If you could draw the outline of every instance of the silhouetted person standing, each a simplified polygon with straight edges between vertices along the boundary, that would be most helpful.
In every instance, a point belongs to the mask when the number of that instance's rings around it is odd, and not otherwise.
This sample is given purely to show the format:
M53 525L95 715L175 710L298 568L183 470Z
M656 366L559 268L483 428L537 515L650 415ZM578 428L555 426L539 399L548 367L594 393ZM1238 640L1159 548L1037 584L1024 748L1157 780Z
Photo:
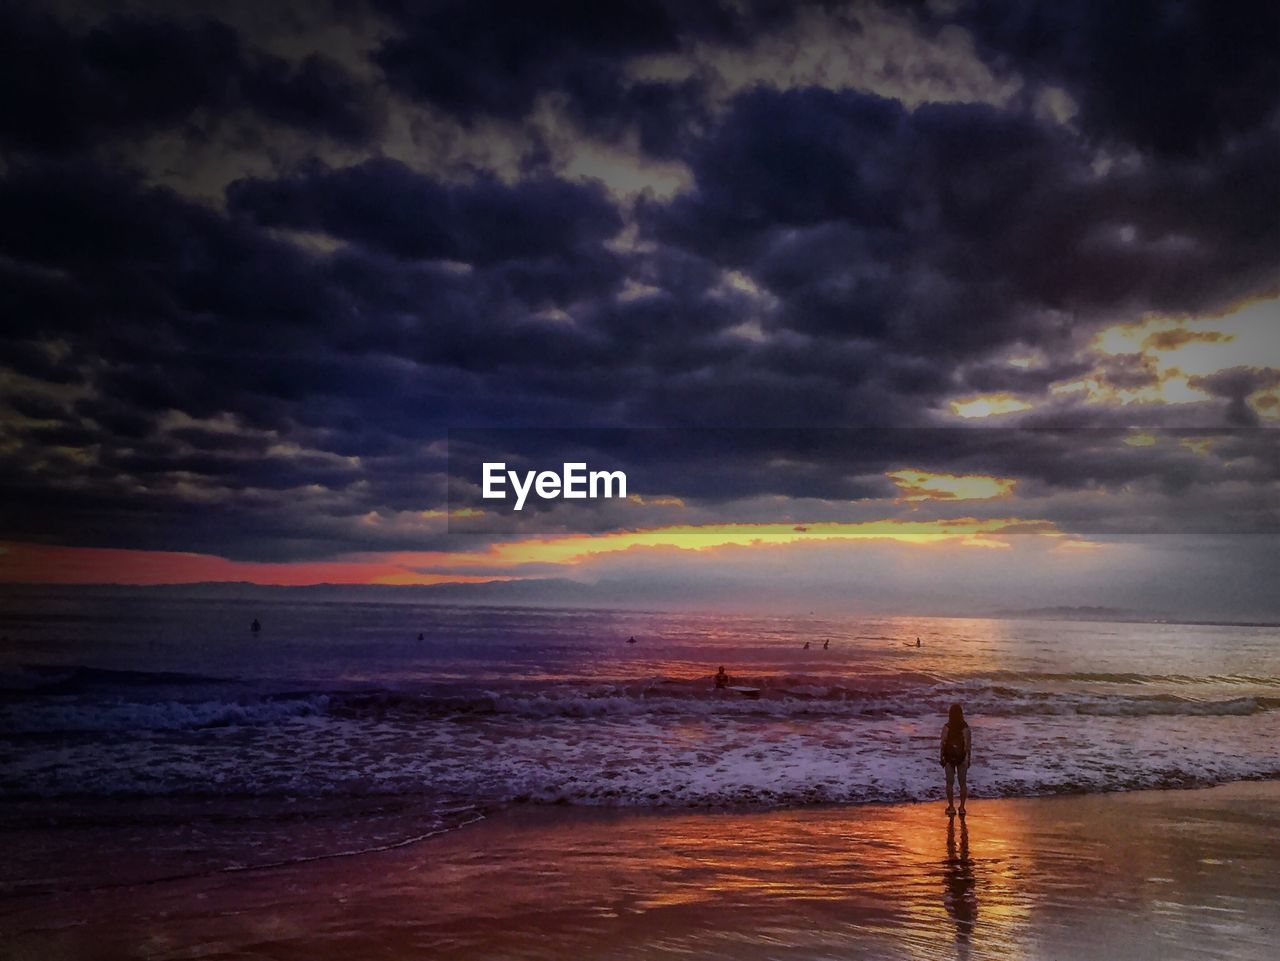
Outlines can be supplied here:
M951 706L947 723L942 730L940 746L940 763L944 768L946 773L947 815L957 814L953 799L954 782L958 774L960 788L960 803L958 812L963 818L967 796L967 772L971 759L971 733L963 714L963 708L957 703Z

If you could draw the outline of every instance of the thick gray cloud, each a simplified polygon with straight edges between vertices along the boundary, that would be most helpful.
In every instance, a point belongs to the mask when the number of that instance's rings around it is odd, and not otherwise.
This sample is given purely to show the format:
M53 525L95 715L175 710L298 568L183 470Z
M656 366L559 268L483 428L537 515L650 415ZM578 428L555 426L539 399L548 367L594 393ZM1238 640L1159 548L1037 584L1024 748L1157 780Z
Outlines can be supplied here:
M1043 426L1247 427L1259 423L1280 354L1186 381L1206 399L1189 405L1086 403L1053 387L1089 376L1110 392L1156 390L1163 374L1148 354L1100 356L1088 344L1100 327L1156 315L1212 314L1280 292L1280 125L1270 6L1144 5L1123 16L1097 3L964 5L944 17L925 5L894 8L923 40L944 26L968 30L978 57L1019 89L1007 102L905 104L872 90L774 83L766 74L725 94L704 71L636 73L642 58L695 57L705 46L743 51L815 10L839 29L858 30L858 6L761 4L691 5L653 1L619 5L373 4L357 13L379 24L367 48L281 51L278 40L183 12L66 19L6 7L0 37L0 279L8 306L0 342L6 379L0 457L0 538L209 551L245 558L319 557L350 550L448 547L444 534L410 521L446 504L444 437L448 427L931 427L954 422L948 405L962 395L1011 392L1035 405L1018 423ZM705 435L677 431L624 457L649 491L678 495L707 513L764 498L895 507L886 471L903 467L1017 477L1045 516L1085 530L1188 529L1177 503L1217 530L1266 520L1277 475L1262 434L1225 435L1201 454L1176 443L1146 453L1061 439L916 431L857 448L763 433L757 443L708 446ZM556 161L566 142L635 164L674 164L686 179L676 192L623 194ZM214 201L155 158L168 141L230 173ZM1051 86L1077 109L1056 118L1042 108ZM446 165L425 156L440 143L468 145ZM1092 491L1115 495L1101 515ZM1152 511L1132 519L1144 493Z
M167 128L200 128L201 135L217 135L216 121L237 110L253 112L272 122L353 143L367 143L382 126L377 93L357 82L340 64L315 52L295 64L247 45L230 26L215 20L196 21L115 15L81 32L51 16L13 3L0 9L0 146L54 152L85 150L110 137L136 137Z
M1079 104L1084 130L1100 140L1162 154L1212 154L1232 139L1274 120L1280 86L1280 63L1273 55L1280 30L1280 9L1264 0L1223 5L1206 0L1141 0L1120 4L1099 0L1077 0L1071 3L1041 4L1026 0L991 3L972 0L962 4L956 18L973 32L988 59L1006 70L1066 88Z

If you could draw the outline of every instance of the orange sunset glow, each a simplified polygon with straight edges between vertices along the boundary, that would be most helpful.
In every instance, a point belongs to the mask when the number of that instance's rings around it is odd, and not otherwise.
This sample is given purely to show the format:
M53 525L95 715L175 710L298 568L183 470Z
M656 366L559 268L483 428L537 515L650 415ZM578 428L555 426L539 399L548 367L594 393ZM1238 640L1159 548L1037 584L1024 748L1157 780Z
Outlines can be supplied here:
M1009 533L1050 538L1058 548L1077 549L1091 542L1063 535L1051 523L1014 518L988 519L963 518L939 521L880 520L857 523L822 522L807 524L783 523L684 525L594 535L586 534L525 538L497 543L477 550L362 553L331 561L274 563L239 561L200 553L55 546L14 543L0 544L0 582L66 584L171 584L216 581L237 581L270 585L353 584L416 585L475 583L519 578L524 565L557 565L569 570L591 558L634 551L673 549L692 554L705 554L729 547L757 549L809 543L895 543L933 549L1006 548ZM468 573L469 568L483 568L485 573Z

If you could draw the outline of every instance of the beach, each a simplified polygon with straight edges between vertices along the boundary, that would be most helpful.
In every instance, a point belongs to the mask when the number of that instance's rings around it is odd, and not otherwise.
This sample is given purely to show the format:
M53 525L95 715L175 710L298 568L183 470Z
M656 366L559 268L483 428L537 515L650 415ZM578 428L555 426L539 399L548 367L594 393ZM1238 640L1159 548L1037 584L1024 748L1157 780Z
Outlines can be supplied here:
M967 820L947 819L938 803L827 806L775 811L687 813L548 808L509 810L435 838L381 852L56 895L7 897L0 908L5 956L13 959L236 958L630 959L635 958L1160 958L1269 958L1280 926L1275 879L1280 866L1280 784L1271 780L1197 790L973 801ZM107 878L111 866L94 863L85 868Z
M317 603L150 602L34 596L11 608L0 677L0 957L21 959L226 958L1094 958L1265 957L1271 953L1280 851L1280 653L1270 626L881 617L828 618ZM963 702L973 735L970 816L947 823L938 737L953 702ZM757 698L713 688L718 665Z

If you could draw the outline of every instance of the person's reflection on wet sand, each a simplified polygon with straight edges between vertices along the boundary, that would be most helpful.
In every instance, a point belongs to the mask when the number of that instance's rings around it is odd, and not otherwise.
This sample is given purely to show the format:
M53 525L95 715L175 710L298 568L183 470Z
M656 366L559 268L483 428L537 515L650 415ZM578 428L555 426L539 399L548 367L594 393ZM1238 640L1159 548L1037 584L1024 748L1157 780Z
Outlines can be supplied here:
M976 887L976 880L969 854L969 840L967 822L962 818L959 822L959 843L957 848L957 818L949 818L947 833L947 857L943 873L945 888L943 900L947 912L955 922L957 944L968 947L978 914Z

